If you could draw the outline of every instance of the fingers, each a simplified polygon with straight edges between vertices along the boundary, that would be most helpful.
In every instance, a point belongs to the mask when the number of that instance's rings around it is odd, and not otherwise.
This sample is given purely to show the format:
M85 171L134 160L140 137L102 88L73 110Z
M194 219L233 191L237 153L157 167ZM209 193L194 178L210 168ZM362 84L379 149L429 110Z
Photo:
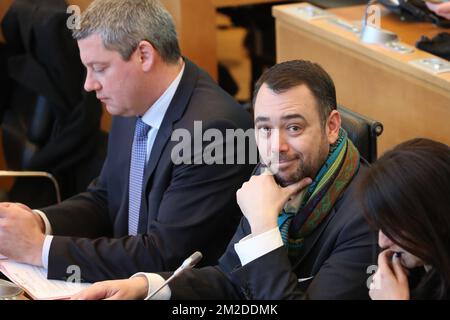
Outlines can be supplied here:
M0 218L3 218L9 215L9 212L12 210L9 210L10 206L10 204L8 203L1 203L0 206Z
M436 11L436 9L438 5L427 1L426 3L426 7L427 6L429 10L437 12Z
M442 16L447 19L450 17L450 2L439 4L432 3L428 2L426 2L427 8L439 15Z
M396 277L398 281L402 283L407 282L407 275L404 268L401 263L399 255L396 252L393 256L392 261L393 269L395 276Z
M101 284L100 283L96 283L88 288L83 290L77 294L73 295L70 300L98 300L105 299L107 296L107 291L105 287Z
M119 296L118 294L114 295L113 295L104 299L105 300L128 300L124 298Z
M27 211L31 211L33 210L26 205L21 203L15 203L15 205L22 209L26 210Z
M20 210L25 210L31 212L33 211L27 206L23 204L19 203L2 202L1 204L0 202L0 218L3 217L12 216L10 215L15 214L18 212L24 212Z
M312 183L312 179L308 177L307 177L305 178L304 178L298 182L283 188L288 196L289 197L298 193L306 187Z
M269 168L264 168L263 170L262 168L262 172L261 170L260 176L265 176L270 175L268 176L273 176L273 174L270 170Z
M389 276L394 276L394 274L390 266L390 262L394 253L393 251L389 250L383 250L378 256L378 270L382 273Z
M7 208L13 203L8 202L0 202L0 208Z

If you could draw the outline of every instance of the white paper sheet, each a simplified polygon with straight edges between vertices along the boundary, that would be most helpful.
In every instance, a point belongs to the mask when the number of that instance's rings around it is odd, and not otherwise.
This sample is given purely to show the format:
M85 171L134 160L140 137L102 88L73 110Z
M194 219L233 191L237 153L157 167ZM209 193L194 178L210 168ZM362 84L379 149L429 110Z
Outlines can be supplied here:
M45 300L66 299L92 284L85 283L74 283L57 280L48 280L46 276L48 272L43 268L19 263L11 261L3 260L0 264L1 271L12 281L17 285L23 288L33 299L40 300Z

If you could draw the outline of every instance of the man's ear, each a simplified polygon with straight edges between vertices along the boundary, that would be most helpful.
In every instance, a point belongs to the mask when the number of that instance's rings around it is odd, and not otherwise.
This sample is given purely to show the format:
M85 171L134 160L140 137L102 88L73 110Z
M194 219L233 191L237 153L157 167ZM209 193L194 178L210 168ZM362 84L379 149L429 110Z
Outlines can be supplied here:
M334 144L338 138L341 125L341 118L339 113L337 110L333 110L330 114L327 120L326 127L326 131L327 137L329 144Z
M155 62L156 54L156 50L152 44L150 42L143 40L138 45L136 52L138 56L143 72L147 72L151 70Z

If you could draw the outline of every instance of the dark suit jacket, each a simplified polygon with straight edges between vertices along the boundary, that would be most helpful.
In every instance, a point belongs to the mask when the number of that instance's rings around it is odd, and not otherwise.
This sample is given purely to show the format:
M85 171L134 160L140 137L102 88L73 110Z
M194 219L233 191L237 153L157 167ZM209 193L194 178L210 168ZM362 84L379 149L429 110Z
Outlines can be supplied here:
M303 253L291 264L284 246L274 250L242 267L233 245L251 232L247 220L243 218L225 253L220 259L218 266L190 270L174 279L170 286L172 293L172 299L300 299L369 299L366 281L371 274L366 272L369 265L376 264L377 250L377 238L375 233L371 232L362 214L362 209L354 197L355 182L366 167L361 167L348 188L337 202L328 216L305 241ZM311 280L299 283L297 279L312 277ZM159 273L166 279L171 273Z
M181 262L197 249L205 255L204 265L215 264L232 236L241 215L235 199L236 190L251 176L252 165L226 165L186 164L174 165L171 159L171 151L180 141L171 141L171 134L176 129L185 129L194 134L194 121L202 121L203 132L212 127L223 132L227 129L243 128L244 130L252 127L251 117L203 71L186 59L185 70L178 88L165 116L154 143L145 173L143 194L138 232L139 236L128 236L128 187L131 150L136 117L126 118L118 117L114 119L109 139L108 154L101 173L86 192L55 206L43 209L50 221L55 236L50 247L48 277L58 279L69 277L65 270L71 265L78 265L81 270L81 276L84 281L95 281L118 278L126 278L139 271L153 272L176 269ZM203 151L209 141L202 146ZM243 151L235 149L235 153Z

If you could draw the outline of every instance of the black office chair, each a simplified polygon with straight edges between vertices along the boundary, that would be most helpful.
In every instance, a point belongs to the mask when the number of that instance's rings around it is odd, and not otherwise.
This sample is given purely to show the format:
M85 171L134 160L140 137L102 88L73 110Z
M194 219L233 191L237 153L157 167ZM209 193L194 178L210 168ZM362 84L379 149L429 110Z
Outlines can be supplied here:
M50 203L54 200L59 203L61 200L61 194L59 184L57 180L51 173L43 171L24 171L25 168L29 168L33 157L37 153L48 143L54 123L54 118L53 113L47 99L42 96L37 96L35 103L29 103L19 104L14 108L3 110L1 125L2 133L2 141L5 153L4 154L7 166L9 170L0 170L0 177L15 177L17 178L30 177L37 179L49 179L48 182L43 182L40 191L47 189L47 183L49 182L53 184L55 197ZM9 200L5 194L3 200Z
M377 158L377 137L381 135L383 131L383 124L341 106L338 106L338 110L341 115L342 122L341 126L347 131L348 135L359 151L362 157L366 159L370 163L374 162Z

